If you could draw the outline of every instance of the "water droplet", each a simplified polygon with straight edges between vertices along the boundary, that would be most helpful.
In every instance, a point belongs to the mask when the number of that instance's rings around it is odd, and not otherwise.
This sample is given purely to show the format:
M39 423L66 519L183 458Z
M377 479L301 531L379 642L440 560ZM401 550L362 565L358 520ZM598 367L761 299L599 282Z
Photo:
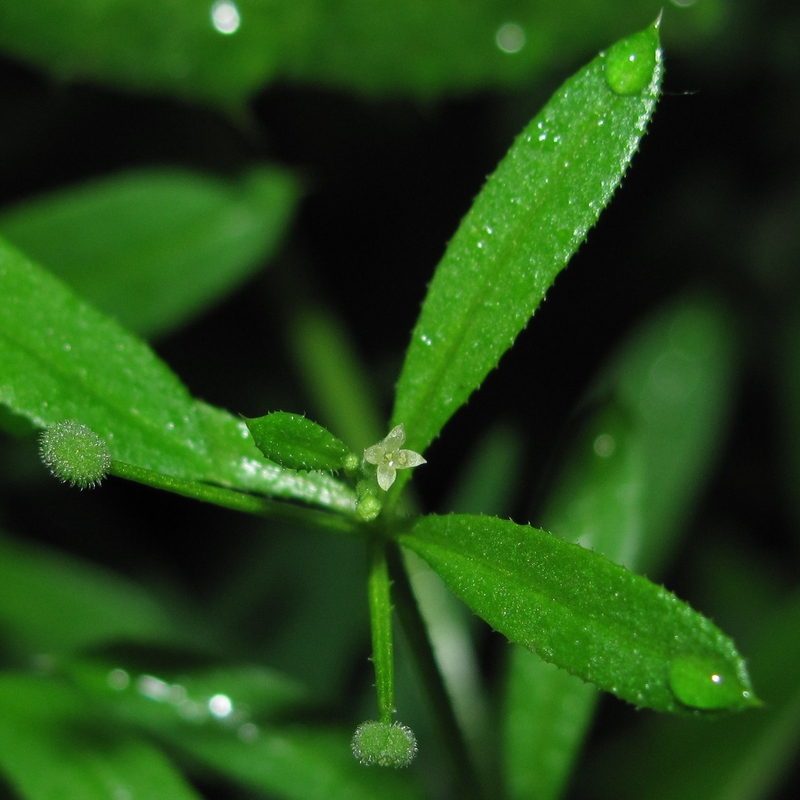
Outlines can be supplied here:
M692 656L684 656L674 659L670 669L670 688L680 702L689 707L706 710L722 709L740 706L752 703L750 694L740 682L734 671L730 666L708 658Z
M603 433L598 435L593 444L593 449L596 455L602 458L607 458L613 455L616 445L614 437L607 433Z
M227 35L233 34L239 29L241 22L241 15L235 3L230 0L219 0L211 6L211 19L213 27L220 33Z
M495 33L495 41L498 48L506 53L515 53L520 51L525 45L526 37L524 29L519 25L511 21L500 26Z
M209 710L214 717L221 719L227 717L233 712L233 704L231 700L227 695L221 694L216 694L209 699L208 704Z
M255 741L259 735L259 729L254 723L249 722L240 726L237 733L240 739L244 742L249 743Z
M116 691L121 691L127 688L130 683L130 677L127 671L121 668L115 668L108 673L107 680L109 687Z
M659 57L659 43L657 27L653 26L645 30L615 43L606 54L604 67L606 80L611 90L620 95L640 94L651 82Z
M137 689L141 695L160 702L165 702L169 699L170 687L166 682L154 676L143 674L137 679Z

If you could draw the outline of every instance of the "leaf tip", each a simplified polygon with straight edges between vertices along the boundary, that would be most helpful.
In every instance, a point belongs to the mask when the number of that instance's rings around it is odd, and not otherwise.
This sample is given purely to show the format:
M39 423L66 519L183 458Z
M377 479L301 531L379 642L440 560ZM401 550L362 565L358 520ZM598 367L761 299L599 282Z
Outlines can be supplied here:
M651 84L661 62L661 53L659 32L660 16L655 23L644 30L616 42L606 53L604 67L606 81L610 89L616 94L624 96L640 94Z

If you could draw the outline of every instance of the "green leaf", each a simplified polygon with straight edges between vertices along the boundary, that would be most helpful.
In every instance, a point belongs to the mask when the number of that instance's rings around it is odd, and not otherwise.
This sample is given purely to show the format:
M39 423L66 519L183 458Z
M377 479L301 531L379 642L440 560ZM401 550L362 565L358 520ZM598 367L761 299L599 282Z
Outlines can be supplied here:
M622 346L599 376L584 402L591 411L579 428L556 479L540 521L543 528L637 571L644 568L651 576L661 570L706 479L728 419L735 384L737 341L726 311L708 299L688 296L651 316ZM510 657L504 727L504 747L507 784L511 798L535 797L544 800L560 797L588 727L597 697L592 687L545 663L535 654L515 646Z
M423 517L398 534L398 541L424 558L454 592L495 629L511 640L535 650L542 658L638 706L677 712L689 710L699 698L703 708L711 708L708 692L731 710L757 705L744 663L731 641L709 621L666 590L592 552L537 529L494 518L452 515ZM682 678L673 686L670 679L671 669L690 659L701 661L710 668L692 683L693 694Z
M46 195L12 208L0 215L0 234L71 285L80 296L117 319L123 326L146 336L155 336L174 328L223 295L258 269L274 250L290 216L298 192L293 180L283 171L260 166L235 183L183 170L146 170L124 173Z
M119 325L83 302L59 281L27 260L20 252L0 241L0 294L5 300L0 306L0 403L40 428L71 418L85 425L106 440L112 459L163 475L303 501L352 514L356 500L351 489L328 475L317 473L302 475L265 461L253 443L245 423L226 412L193 399L180 381L145 343L123 330Z
M594 787L614 786L612 791L593 791L593 795L615 799L668 800L679 797L683 800L750 800L780 796L779 787L795 767L800 734L800 596L796 592L759 616L757 638L749 648L748 665L758 685L763 688L764 706L757 714L709 720L700 725L684 719L666 718L644 720L626 735L598 751L599 759L592 764L588 776Z
M152 469L185 476L203 474L208 468L208 457L202 442L196 441L199 428L192 400L184 386L145 344L125 332L119 325L88 306L53 277L26 260L20 253L0 242L0 294L4 299L0 312L0 402L41 428L68 418L82 422L107 439L113 458Z
M689 295L656 312L624 342L596 380L585 401L593 413L583 422L560 472L541 519L541 527L598 552L630 569L651 574L663 568L664 561L682 530L712 466L729 419L737 382L738 336L728 311L712 298Z
M467 91L490 86L525 85L551 68L554 62L570 63L657 16L660 6L658 0L624 0L608 5L589 0L524 2L516 0L474 0L466 5L455 0L398 0L392 3L376 3L371 0L275 0L269 3L248 0L219 4L178 0L153 6L141 0L116 0L112 4L78 0L66 7L58 0L38 0L34 3L3 3L0 7L0 46L6 53L31 62L60 78L102 81L130 90L168 93L240 108L247 96L275 77L371 93L412 93L429 98L446 91ZM725 5L719 0L706 0L695 9L665 9L678 41L719 29L725 21ZM211 19L214 6L238 8L239 26L229 35L216 30Z
M212 669L177 667L166 670L154 669L145 652L134 669L131 657L85 659L65 664L67 671L94 700L104 704L111 718L151 733L219 775L274 796L291 800L371 800L376 797L400 800L418 800L423 797L408 775L392 774L384 770L366 770L354 760L350 745L352 731L329 730L319 726L277 725L274 717L284 717L308 699L298 684L270 670L240 667Z
M389 800L421 800L426 796L418 787L409 773L392 770L366 768L357 763L350 748L351 731L334 731L320 727L295 726L278 729L262 726L256 739L246 743L220 731L189 729L171 743L217 772L245 785L287 800L373 800L380 797Z
M449 510L459 513L484 514L502 516L513 506L512 499L519 487L520 477L520 467L523 456L522 438L519 431L508 425L496 423L486 431L478 442L462 468L453 495L444 506Z
M0 539L0 624L6 640L27 653L53 653L81 648L105 642L123 640L168 641L176 639L178 633L152 598L139 587L118 576L65 555L15 543L4 537Z
M10 7L4 4L0 13L0 44L5 52L33 61L61 78L100 79L120 87L208 100L232 107L240 106L246 95L274 74L279 49L299 19L291 7L282 8L246 0L240 1L244 23L234 36L222 34L212 24L211 3L198 4L190 0L179 0L151 7L141 0L120 0L99 4L83 0L68 8L54 0Z
M514 644L508 659L508 676L503 706L503 763L508 800L558 800L563 794L574 767L576 758L592 719L599 695L595 687L545 662L535 653Z
M338 470L343 468L345 460L350 453L348 447L325 428L318 424L302 416L285 412L274 412L259 418L245 420L257 447L269 459L288 468L303 470Z
M54 681L28 676L7 674L0 677L0 702L4 710L0 718L0 770L19 795L27 800L52 800L56 798L80 798L86 800L157 797L161 800L200 800L196 793L158 749L143 741L132 738L111 727L106 720L91 718L83 695Z
M204 725L244 737L252 734L256 723L282 716L308 704L308 692L296 682L273 670L251 666L210 666L198 657L168 650L139 649L126 646L106 650L101 653L77 659L61 659L58 664L83 690L107 705L112 713L129 725L135 725L161 735L173 734L178 737L188 728Z
M456 410L464 404L520 333L558 274L582 242L613 194L638 146L658 96L662 69L657 29L651 26L636 39L647 52L651 78L640 94L617 94L607 81L606 57L602 54L566 82L517 139L464 218L435 273L414 331L398 385L392 425L405 423L410 447L423 452ZM640 71L641 55L634 68Z

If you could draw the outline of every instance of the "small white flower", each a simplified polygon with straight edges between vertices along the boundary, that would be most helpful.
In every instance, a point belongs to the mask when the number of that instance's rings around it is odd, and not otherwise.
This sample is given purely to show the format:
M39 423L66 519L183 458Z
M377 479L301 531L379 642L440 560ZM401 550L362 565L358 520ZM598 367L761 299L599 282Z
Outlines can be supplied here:
M411 468L427 463L425 459L418 453L405 449L400 449L406 438L403 424L401 423L391 430L387 436L379 443L368 448L364 452L364 459L369 463L377 466L377 480L381 489L387 492L396 479L396 470Z

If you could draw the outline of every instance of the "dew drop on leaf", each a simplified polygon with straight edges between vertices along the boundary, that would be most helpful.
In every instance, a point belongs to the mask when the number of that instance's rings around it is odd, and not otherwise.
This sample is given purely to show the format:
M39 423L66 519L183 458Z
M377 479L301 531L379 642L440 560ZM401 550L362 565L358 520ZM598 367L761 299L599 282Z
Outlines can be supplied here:
M606 80L611 90L620 95L640 94L651 82L657 65L659 44L657 30L654 26L617 42L606 52L604 69Z
M680 702L689 707L705 710L715 710L753 705L758 702L747 687L741 684L735 672L727 665L722 665L711 659L693 656L685 656L674 659L670 669L670 688Z

